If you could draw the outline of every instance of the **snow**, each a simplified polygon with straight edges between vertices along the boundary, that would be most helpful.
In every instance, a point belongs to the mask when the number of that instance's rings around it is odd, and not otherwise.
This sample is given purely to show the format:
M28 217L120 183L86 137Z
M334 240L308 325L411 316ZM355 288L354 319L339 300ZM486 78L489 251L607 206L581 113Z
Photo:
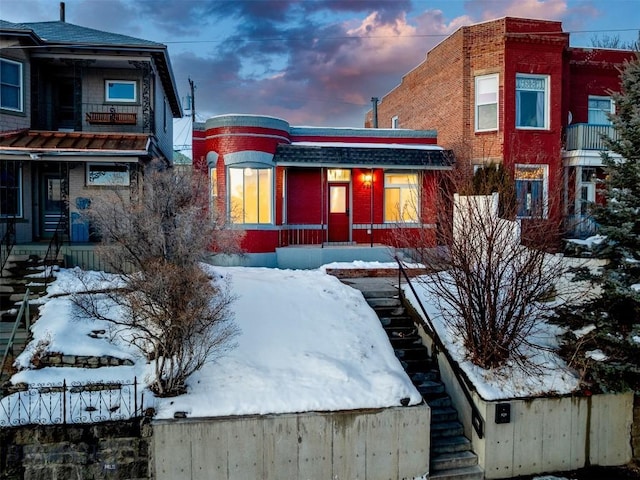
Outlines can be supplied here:
M608 359L608 357L603 351L599 349L594 349L596 350L587 351L585 354L586 357L591 359L595 361L604 361Z
M573 332L577 339L578 339L586 335L596 329L596 327L594 324L590 324L580 329L574 330Z
M404 372L374 311L368 306L361 293L324 272L329 268L396 268L396 262L342 262L326 265L316 270L285 270L262 268L204 266L214 278L228 278L236 298L233 308L240 331L236 348L189 378L187 394L171 398L155 398L151 392L145 390L145 407L155 407L158 418L172 418L176 412L186 412L188 417L200 417L343 410L399 406L401 399L410 398L410 406L420 403L422 398ZM41 309L41 316L32 327L34 339L16 361L21 369L10 381L31 383L71 382L148 380L152 367L119 335L115 335L108 324L78 316L65 292L80 291L87 283L96 288L101 280L98 272L85 272L83 281L78 280L82 271L62 269L49 287ZM485 401L570 393L578 389L578 378L554 352L561 329L543 321L529 341L546 349L531 349L525 352L540 372L537 376L513 363L496 370L483 370L469 362L458 335L443 320L434 301L430 299L423 283L413 283L443 342ZM34 354L44 350L72 355L107 355L131 360L134 365L86 369L68 367L35 369L29 366ZM405 295L415 305L417 300L405 284Z
M591 248L595 245L599 245L606 240L606 236L599 235L595 235L587 238L588 239L567 239L567 242Z
M171 398L154 398L150 392L145 392L145 407L152 406L157 410L156 418L173 418L175 412L186 412L188 417L213 417L218 416L343 410L400 406L401 399L410 398L410 406L420 403L422 398L402 369L374 311L367 305L361 293L319 270L306 271L235 267L226 268L205 266L215 276L229 278L236 298L234 305L235 319L241 331L236 348L189 378L187 394ZM79 291L82 287L76 270L59 270L56 280L49 287L40 317L32 328L34 339L16 361L24 369L12 377L12 383L49 383L58 381L77 382L146 379L151 371L150 365L118 335L113 336L107 324L78 316L68 296L56 296L66 291ZM37 370L27 368L38 348L70 355L109 355L132 360L135 365L92 369L52 367ZM97 281L97 273L89 273L89 283Z
M522 347L521 353L525 354L530 361L531 367L525 368L515 362L509 362L501 368L487 370L474 365L467 357L467 353L461 338L444 319L434 298L427 290L428 277L420 277L420 281L412 282L420 299L436 330L452 357L460 366L482 398L489 401L542 396L548 394L560 395L572 393L579 388L579 378L554 351L558 346L558 337L564 332L560 327L544 322L538 322L536 329L527 340L535 346ZM406 297L414 306L417 312L421 312L417 299L409 287L403 283L403 290Z

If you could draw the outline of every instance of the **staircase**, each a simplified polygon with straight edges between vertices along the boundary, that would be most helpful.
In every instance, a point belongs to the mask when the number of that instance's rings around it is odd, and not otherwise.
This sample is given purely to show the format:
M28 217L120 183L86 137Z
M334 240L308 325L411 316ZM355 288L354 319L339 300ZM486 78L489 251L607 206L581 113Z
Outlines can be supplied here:
M45 270L44 261L37 255L10 255L0 277L0 360L9 348L9 353L3 370L0 374L0 378L5 379L13 372L11 366L14 360L24 349L28 341L29 333L23 318L15 334L13 344L9 347L8 342L22 302L28 289L29 293L29 316L32 322L36 319L38 312L38 305L33 302L45 294L47 280L42 275Z
M478 463L477 455L471 451L471 441L464 436L463 427L440 378L439 372L417 332L417 329L411 317L407 315L398 297L397 278L382 277L342 278L342 282L361 291L367 302L377 314L386 332L397 356L411 380L431 408L431 423L430 480L483 480L484 474Z

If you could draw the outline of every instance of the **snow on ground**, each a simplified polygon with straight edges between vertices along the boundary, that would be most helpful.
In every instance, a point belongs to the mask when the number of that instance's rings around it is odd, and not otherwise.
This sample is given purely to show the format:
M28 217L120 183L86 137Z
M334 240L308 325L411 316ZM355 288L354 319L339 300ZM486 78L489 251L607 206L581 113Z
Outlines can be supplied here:
M215 275L229 277L236 299L233 307L236 323L242 331L237 338L237 348L193 375L188 382L188 394L172 398L154 398L150 392L145 392L145 406L155 406L158 418L172 418L175 412L181 411L192 417L342 410L399 406L401 398L409 398L411 405L420 403L422 399L397 360L377 317L360 293L321 271L302 271L236 267L222 268L207 266ZM112 338L108 324L76 317L69 296L54 296L62 292L78 290L81 285L74 270L61 270L49 289L40 317L33 327L34 340L17 361L23 368L27 367L39 344L52 352L62 352L68 355L109 355L134 360L134 366L108 367L97 369L62 368L26 369L16 374L11 382L46 383L60 381L77 382L143 379L151 372L150 366L118 336Z
M545 350L535 349L528 347L525 353L535 367L535 373L532 368L526 369L515 363L509 363L501 368L489 370L480 368L469 361L466 357L466 350L459 335L454 330L443 318L436 301L428 292L424 283L429 277L421 277L421 281L413 282L416 291L442 341L447 347L454 361L458 362L475 387L479 395L486 400L498 400L515 398L540 396L546 394L567 394L575 391L579 385L578 377L559 356L548 349L555 349L558 345L557 337L564 332L559 327L545 322L539 322L529 339L531 343L545 348ZM421 311L415 296L407 285L403 284L404 295L415 307L417 311Z
M172 398L154 398L150 392L145 392L145 406L155 406L158 418L172 418L175 412L185 412L191 417L323 411L399 406L401 399L409 397L412 405L421 402L421 397L402 369L373 310L367 305L360 292L341 283L338 279L324 273L327 268L393 268L396 263L352 262L325 265L316 271L234 267L206 267L217 277L227 277L237 298L234 304L235 319L241 331L237 339L237 348L193 375L188 382L188 394ZM25 382L32 384L53 382L124 381L147 378L153 369L120 336L111 334L108 324L75 316L69 296L55 296L82 288L75 269L58 271L57 280L50 285L39 319L32 327L34 340L16 361L23 369L12 378L12 383ZM538 376L513 364L494 370L482 370L465 358L465 351L459 337L444 323L436 305L426 292L424 284L413 282L440 336L484 399L491 400L570 393L578 389L578 378L553 351L527 351L540 371ZM31 358L39 348L71 355L109 355L132 360L135 365L94 369L60 368L29 369ZM560 331L557 326L541 323L530 341L555 349ZM405 284L405 296L415 304L415 297ZM98 273L89 272L89 282L96 282Z

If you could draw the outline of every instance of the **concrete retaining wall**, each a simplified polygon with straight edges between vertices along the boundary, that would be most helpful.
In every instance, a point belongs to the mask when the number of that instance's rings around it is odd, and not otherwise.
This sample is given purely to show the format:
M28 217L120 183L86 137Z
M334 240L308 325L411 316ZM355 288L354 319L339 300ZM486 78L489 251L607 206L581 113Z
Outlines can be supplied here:
M565 471L581 468L588 465L615 466L625 465L632 460L632 432L634 397L632 393L583 396L546 397L495 401L486 401L474 392L472 397L484 421L483 439L478 435L472 426L471 408L444 354L438 353L438 359L442 379L464 426L466 436L472 440L473 450L478 456L480 466L485 470L485 479L499 479L557 471ZM507 404L510 411L510 423L496 423L496 409L498 404ZM432 341L421 328L423 339L431 351Z
M155 480L192 479L249 479L324 478L338 480L365 479L369 480L413 478L428 473L430 436L430 408L424 405L413 407L333 412L231 417L201 419L159 420L154 422L152 452Z

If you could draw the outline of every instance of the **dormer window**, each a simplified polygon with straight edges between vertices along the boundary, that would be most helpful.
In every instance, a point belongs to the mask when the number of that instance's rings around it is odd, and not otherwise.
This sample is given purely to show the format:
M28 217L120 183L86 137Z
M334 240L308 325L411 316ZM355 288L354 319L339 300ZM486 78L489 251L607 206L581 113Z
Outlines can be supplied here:
M137 102L137 90L135 81L117 80L105 80L105 98L106 102L131 103Z

